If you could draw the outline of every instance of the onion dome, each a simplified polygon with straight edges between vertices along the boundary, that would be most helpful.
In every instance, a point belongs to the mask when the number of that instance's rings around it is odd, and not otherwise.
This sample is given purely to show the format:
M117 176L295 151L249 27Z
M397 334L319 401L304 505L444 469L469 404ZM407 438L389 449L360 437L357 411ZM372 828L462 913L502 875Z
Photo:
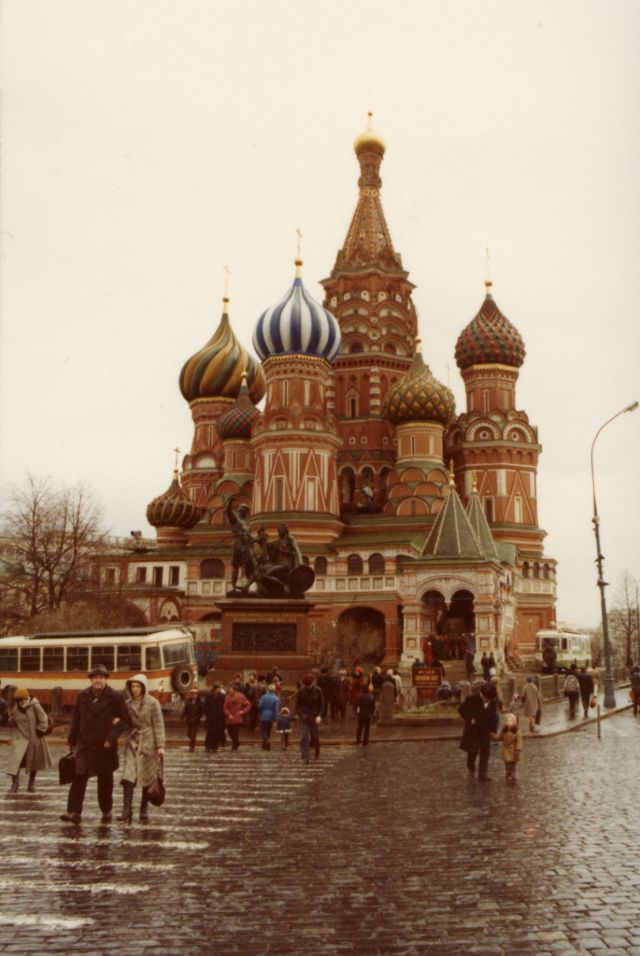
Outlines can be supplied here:
M424 362L417 339L417 349L410 367L405 375L388 393L385 400L384 413L389 420L396 425L411 421L422 422L436 421L446 426L452 421L455 413L455 399L450 389L435 379L429 368Z
M331 363L339 351L341 339L339 326L335 317L308 294L301 277L302 260L295 259L296 272L293 284L281 300L275 305L267 309L259 318L253 336L253 347L262 360L277 355L301 354L322 358Z
M251 400L247 386L247 374L242 372L242 382L238 398L230 410L221 416L217 423L218 434L223 441L229 439L249 439L251 435L251 428L256 419L260 417L260 413Z
M478 313L459 335L456 345L455 354L457 365L463 370L478 364L500 364L518 368L523 364L526 352L523 340L517 329L499 310L491 295L492 282L488 281L484 283L487 290L485 299Z
M356 138L353 145L357 156L363 150L368 148L379 152L383 155L386 149L386 145L379 135L372 129L372 113L368 112L368 126L366 130Z
M161 495L153 499L147 507L146 516L149 523L156 528L167 527L178 527L186 530L191 528L204 516L204 509L192 502L184 493L179 482L177 469L174 469L172 482L168 489Z
M246 369L249 395L253 402L258 402L264 395L266 388L263 370L260 364L252 358L237 340L229 322L228 309L229 300L225 297L223 301L223 313L219 324L209 341L185 363L180 373L179 381L180 389L185 399L189 402L202 398L235 398L240 391L242 371Z

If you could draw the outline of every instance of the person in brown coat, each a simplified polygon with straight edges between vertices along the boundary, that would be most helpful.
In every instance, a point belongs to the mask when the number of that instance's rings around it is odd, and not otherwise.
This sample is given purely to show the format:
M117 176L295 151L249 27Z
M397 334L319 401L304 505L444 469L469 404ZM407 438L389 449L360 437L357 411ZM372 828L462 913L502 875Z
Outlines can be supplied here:
M40 704L25 688L20 688L15 692L13 705L9 713L9 724L11 735L11 743L6 773L13 779L9 793L17 793L19 789L19 781L20 769L24 767L28 775L28 792L34 792L36 775L39 770L49 768L52 764L45 736L48 728L48 717Z

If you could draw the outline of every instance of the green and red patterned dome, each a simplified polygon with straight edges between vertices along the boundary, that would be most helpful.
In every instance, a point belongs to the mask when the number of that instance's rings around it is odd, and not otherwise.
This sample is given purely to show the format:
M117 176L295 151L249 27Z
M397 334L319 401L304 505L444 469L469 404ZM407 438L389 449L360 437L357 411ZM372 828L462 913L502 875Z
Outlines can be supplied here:
M204 509L192 502L184 493L179 482L177 468L174 472L172 483L163 494L153 499L147 507L146 516L149 523L155 527L176 527L187 530L193 527L204 516Z
M426 422L435 421L447 426L453 419L455 414L455 400L452 391L437 380L424 362L421 351L417 350L411 365L404 377L387 393L384 406L384 415L395 425L411 422Z
M243 371L241 388L237 400L228 412L224 413L217 422L218 434L223 441L229 439L241 439L248 440L251 436L251 430L254 422L260 417L260 413L251 400L247 384L247 375Z
M223 313L219 324L209 341L184 364L179 377L180 390L188 402L204 398L236 398L240 389L242 372L246 370L249 395L253 402L257 402L264 396L266 384L262 367L257 360L250 356L244 348L237 340L229 322L228 309L228 301L226 297L223 301Z
M513 324L501 313L491 295L492 282L488 281L484 283L487 290L485 299L478 313L459 335L456 345L455 356L458 367L463 370L475 365L486 364L499 364L517 368L523 364L526 352L523 339Z

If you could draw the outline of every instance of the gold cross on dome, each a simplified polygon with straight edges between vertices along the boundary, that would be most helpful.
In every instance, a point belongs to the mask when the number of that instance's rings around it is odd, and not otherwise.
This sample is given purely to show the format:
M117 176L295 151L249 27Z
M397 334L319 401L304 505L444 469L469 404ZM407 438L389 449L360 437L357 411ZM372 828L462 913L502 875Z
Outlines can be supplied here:
M178 470L178 458L180 451L181 450L177 447L173 449L173 450L175 454L175 469Z
M301 232L300 228L296 228L297 242L297 258L300 259L301 255L301 240L303 236L302 232Z
M224 265L223 268L225 275L224 281L225 283L225 298L228 298L228 289L230 270L228 266Z
M488 246L485 251L486 251L486 280L490 282L491 281L490 266L490 252Z

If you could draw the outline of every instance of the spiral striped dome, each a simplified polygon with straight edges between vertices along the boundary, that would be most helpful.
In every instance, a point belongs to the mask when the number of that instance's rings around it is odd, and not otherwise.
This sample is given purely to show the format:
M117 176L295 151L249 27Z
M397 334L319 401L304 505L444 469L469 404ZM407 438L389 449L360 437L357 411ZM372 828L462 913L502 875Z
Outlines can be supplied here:
M252 401L257 402L263 397L266 387L264 373L260 364L251 356L237 340L229 322L228 309L228 299L224 298L223 313L219 324L209 341L185 363L180 373L179 380L180 389L184 398L189 402L202 398L236 398L240 390L242 373L246 369L249 394Z
M332 363L338 352L341 340L340 328L334 316L311 297L304 286L300 273L301 260L296 260L296 275L292 286L278 303L265 311L258 320L253 337L253 347L262 360L271 356L293 354L303 354L326 359Z
M246 382L246 374L242 375L242 383L238 397L231 409L220 417L217 423L218 434L223 441L229 439L250 439L253 422L260 417L260 413L251 400Z
M463 370L477 364L500 364L518 368L523 364L526 352L523 339L513 324L501 313L492 297L490 290L493 283L487 281L485 285L487 289L486 297L478 313L459 335L456 345L455 356L458 367Z
M178 527L186 530L191 528L204 516L204 509L192 502L184 493L179 482L177 469L175 469L172 482L168 489L161 495L153 499L147 507L146 514L149 524L155 527Z
M384 406L384 414L395 425L413 421L420 422L435 421L447 426L452 420L455 414L455 400L451 390L435 379L429 368L424 362L421 352L417 350L410 367L405 375L387 394Z

